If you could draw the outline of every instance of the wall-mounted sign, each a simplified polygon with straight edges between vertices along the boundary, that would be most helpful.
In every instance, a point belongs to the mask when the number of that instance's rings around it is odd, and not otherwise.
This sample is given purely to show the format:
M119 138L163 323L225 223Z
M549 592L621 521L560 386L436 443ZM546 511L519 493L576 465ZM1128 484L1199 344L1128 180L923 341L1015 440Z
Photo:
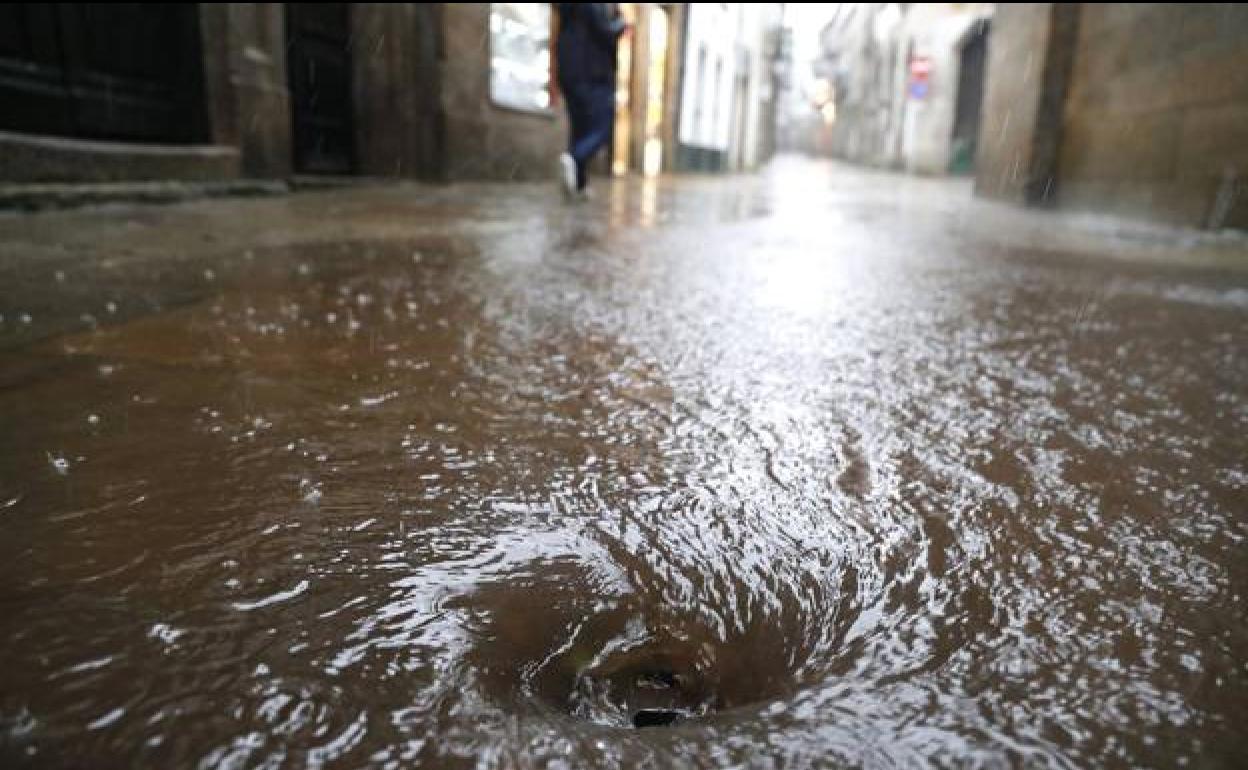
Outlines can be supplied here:
M930 56L915 56L910 59L909 71L908 93L913 100L924 100L930 93L930 82L932 67Z

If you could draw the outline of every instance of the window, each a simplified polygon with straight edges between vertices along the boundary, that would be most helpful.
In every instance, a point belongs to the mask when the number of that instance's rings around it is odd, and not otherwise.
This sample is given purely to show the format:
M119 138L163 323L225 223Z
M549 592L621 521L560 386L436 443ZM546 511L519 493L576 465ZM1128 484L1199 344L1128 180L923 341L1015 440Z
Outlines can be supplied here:
M522 110L544 111L550 106L550 49L551 5L542 3L492 3L490 7L490 98L499 105Z

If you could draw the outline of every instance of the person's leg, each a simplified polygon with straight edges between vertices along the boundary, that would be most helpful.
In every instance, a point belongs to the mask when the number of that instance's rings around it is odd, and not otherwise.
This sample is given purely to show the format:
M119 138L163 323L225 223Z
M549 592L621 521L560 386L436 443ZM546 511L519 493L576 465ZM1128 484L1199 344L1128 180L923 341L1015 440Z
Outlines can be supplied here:
M560 88L564 101L568 124L567 152L561 155L559 161L559 170L561 185L566 195L573 195L580 189L583 176L581 163L576 160L575 149L589 124L589 104L587 84L583 81L566 81L560 80Z
M594 154L608 142L612 134L614 119L614 87L610 82L584 84L585 113L582 113L583 123L570 151L577 164L578 172L578 188L583 189L587 183L587 166Z
M576 189L581 189L585 186L587 165L591 151L587 154L590 134L594 125L592 86L587 80L573 80L561 85L567 109L569 128L568 154L572 157L575 165Z
M585 84L574 81L560 81L560 89L564 100L568 122L569 135L568 140L568 152L572 153L578 140L585 130L587 109L587 101Z

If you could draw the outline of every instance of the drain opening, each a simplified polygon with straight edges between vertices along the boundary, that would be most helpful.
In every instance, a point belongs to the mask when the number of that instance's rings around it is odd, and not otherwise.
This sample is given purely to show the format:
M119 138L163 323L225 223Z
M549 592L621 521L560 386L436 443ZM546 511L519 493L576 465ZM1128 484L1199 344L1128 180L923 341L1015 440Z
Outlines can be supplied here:
M605 727L628 730L657 728L692 727L725 710L768 699L782 692L782 683L774 676L759 676L766 671L755 663L761 656L757 647L775 648L772 638L762 640L768 644L752 644L737 648L705 641L652 636L633 629L630 636L584 633L576 645L557 656L547 658L535 671L531 682L533 694L576 719Z

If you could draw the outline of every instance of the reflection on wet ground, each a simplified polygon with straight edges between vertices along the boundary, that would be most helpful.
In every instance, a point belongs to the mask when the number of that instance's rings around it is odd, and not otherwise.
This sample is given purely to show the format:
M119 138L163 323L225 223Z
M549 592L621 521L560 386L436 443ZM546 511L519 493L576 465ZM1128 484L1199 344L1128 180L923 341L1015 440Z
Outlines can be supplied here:
M962 202L967 189L789 162L763 177L618 184L587 208L558 207L552 190L533 187L361 190L266 201L62 214L3 222L0 340L0 755L5 766L286 767L1240 767L1248 760L1247 512L1248 273L1105 260L995 236Z

